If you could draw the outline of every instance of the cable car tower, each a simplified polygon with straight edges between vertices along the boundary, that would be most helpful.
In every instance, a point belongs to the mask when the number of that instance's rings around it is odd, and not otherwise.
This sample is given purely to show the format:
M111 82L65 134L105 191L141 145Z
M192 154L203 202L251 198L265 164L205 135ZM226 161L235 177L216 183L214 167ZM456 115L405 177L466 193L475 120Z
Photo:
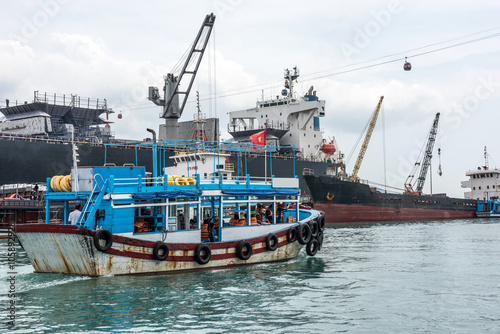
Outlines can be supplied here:
M198 33L191 47L188 55L178 76L176 76L172 73L167 74L164 78L163 99L160 98L159 89L150 85L148 95L148 99L157 105L163 107L160 117L165 118L166 132L167 140L178 139L178 120L181 116L198 70L212 31L216 16L212 13L206 16ZM178 90L182 84L183 91Z

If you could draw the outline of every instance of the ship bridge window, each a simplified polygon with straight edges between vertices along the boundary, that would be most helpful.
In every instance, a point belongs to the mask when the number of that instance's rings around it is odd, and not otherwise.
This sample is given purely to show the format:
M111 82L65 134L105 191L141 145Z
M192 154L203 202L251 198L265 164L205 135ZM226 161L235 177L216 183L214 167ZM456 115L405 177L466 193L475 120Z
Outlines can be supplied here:
M275 106L278 104L275 102L273 103L271 103L270 106Z
M320 122L319 117L315 117L313 118L314 122L313 120L314 129L315 131L319 131L320 129Z
M484 178L486 176L483 174L481 174L481 178Z
M283 105L285 103L282 102L278 102L278 105ZM280 113L280 115L281 115L281 114Z

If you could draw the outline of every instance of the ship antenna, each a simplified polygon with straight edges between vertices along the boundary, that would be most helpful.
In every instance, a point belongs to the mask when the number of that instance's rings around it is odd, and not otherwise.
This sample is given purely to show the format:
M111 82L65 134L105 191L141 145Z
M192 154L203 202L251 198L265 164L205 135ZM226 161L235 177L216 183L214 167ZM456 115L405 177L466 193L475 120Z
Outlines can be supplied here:
M489 169L488 157L487 148L488 147L484 146L484 154L485 164L484 168L485 170Z

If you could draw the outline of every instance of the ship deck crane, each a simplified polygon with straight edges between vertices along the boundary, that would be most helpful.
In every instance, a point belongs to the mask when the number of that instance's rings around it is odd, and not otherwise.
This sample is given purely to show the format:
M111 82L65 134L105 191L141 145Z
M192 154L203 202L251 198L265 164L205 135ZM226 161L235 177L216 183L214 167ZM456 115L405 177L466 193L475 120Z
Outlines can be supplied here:
M433 122L426 145L426 149L424 154L422 163L419 161L416 162L413 169L411 173L406 180L405 185L406 194L421 195L422 191L426 178L427 172L431 163L432 154L434 145L436 138L440 113L437 113ZM414 177L416 171L421 164L420 173L416 183L416 189L414 190L412 184Z
M198 33L190 49L183 66L178 76L175 76L172 72L163 77L165 82L164 89L164 99L160 98L158 88L150 86L149 89L148 99L157 105L164 107L160 117L165 118L166 131L167 139L178 139L178 120L181 116L198 70L212 31L216 16L212 13L206 16ZM181 85L186 88L182 91L178 91ZM183 98L179 104L180 95Z
M373 132L378 116L384 96L381 96L377 106L375 110L369 125L365 138L360 150L356 163L354 167L353 172L350 178L350 181L353 182L356 178L365 154L367 148Z

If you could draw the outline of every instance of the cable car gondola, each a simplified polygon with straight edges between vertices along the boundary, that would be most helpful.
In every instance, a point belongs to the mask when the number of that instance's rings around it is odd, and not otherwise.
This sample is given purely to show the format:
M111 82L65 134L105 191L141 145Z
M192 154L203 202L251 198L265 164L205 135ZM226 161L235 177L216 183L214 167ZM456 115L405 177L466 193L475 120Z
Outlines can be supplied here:
M405 57L405 62L403 67L405 71L410 71L412 67L411 64L412 63L407 62L407 57Z

